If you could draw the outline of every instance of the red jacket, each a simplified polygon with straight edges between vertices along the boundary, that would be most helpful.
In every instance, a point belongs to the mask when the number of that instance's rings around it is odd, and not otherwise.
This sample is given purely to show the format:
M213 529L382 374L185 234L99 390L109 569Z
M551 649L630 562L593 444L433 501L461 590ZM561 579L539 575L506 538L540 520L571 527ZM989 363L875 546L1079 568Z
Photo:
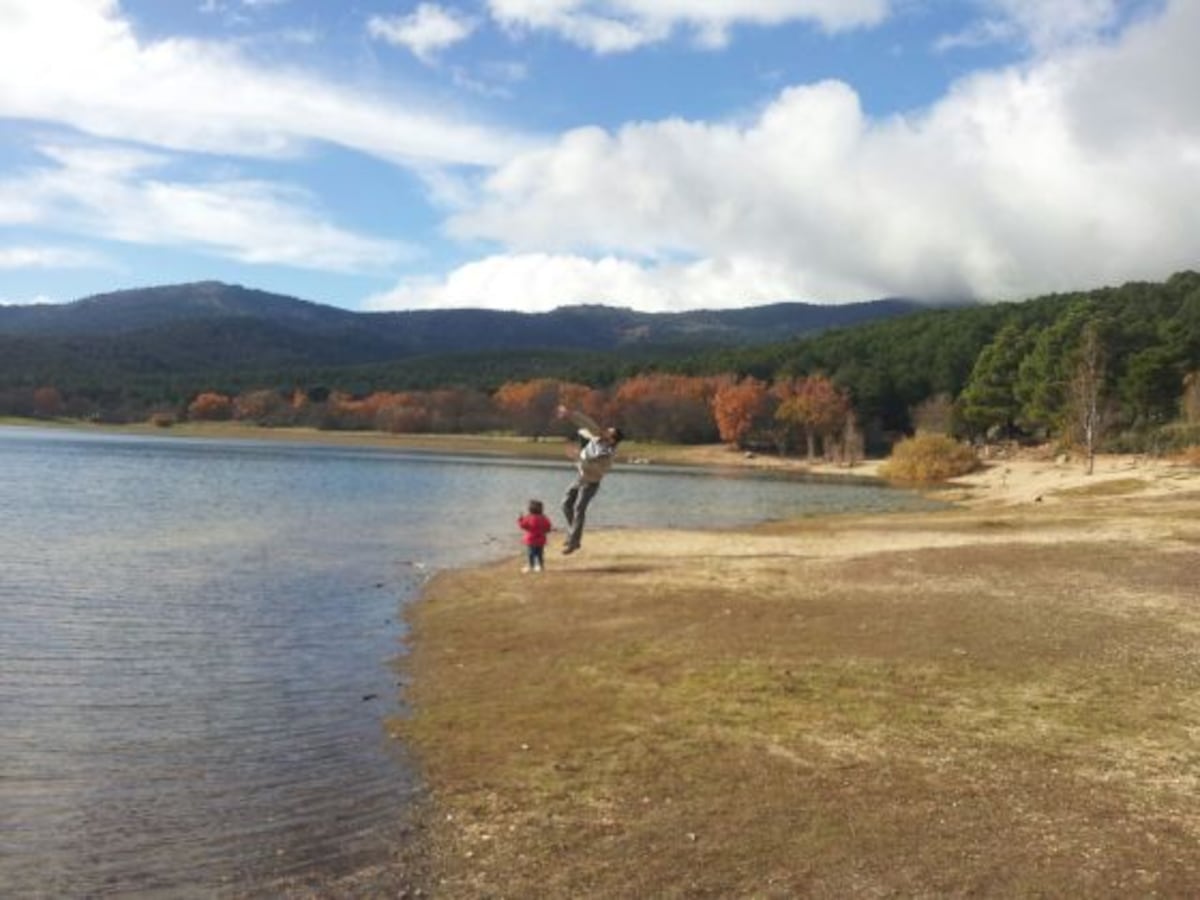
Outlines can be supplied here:
M518 518L517 524L524 532L524 545L535 547L545 546L547 540L546 536L548 532L552 530L552 523L545 515L525 514Z

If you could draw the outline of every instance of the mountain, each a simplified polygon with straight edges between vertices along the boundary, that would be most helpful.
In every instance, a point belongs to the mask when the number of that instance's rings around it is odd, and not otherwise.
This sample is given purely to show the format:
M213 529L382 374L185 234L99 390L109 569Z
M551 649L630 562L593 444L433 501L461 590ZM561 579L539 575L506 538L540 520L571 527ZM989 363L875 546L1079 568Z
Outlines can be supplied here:
M88 336L111 335L194 321L262 319L297 330L329 330L355 321L356 314L337 308L252 289L212 281L133 289L91 296L69 303L0 307L0 334L48 336Z
M0 307L0 336L8 349L23 356L59 352L66 346L116 357L151 357L156 370L192 371L212 365L226 368L241 361L261 366L302 364L347 365L403 359L414 356L542 349L608 351L637 346L698 347L763 343L900 315L924 308L914 301L891 299L834 306L782 302L748 309L650 313L598 305L564 307L545 313L463 309L361 313L234 285L203 282L120 291L89 297L68 304Z

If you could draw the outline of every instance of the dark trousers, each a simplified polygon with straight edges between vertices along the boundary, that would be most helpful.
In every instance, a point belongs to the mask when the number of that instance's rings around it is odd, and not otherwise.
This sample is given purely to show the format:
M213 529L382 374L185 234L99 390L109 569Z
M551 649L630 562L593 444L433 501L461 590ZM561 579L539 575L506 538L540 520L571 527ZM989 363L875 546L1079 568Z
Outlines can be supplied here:
M587 507L599 489L600 482L590 482L580 477L568 489L563 499L562 508L569 529L566 540L566 546L577 548L581 545L581 540L584 527Z

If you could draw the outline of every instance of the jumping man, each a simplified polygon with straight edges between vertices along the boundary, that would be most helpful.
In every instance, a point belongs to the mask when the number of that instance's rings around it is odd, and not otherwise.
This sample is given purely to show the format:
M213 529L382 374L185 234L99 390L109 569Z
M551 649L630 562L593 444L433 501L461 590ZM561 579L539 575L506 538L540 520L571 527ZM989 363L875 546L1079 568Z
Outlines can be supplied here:
M586 441L578 452L577 466L578 476L568 489L564 497L562 508L569 529L563 548L563 554L570 554L580 549L587 507L598 490L602 479L611 468L616 449L624 436L620 429L615 427L602 428L594 421L583 413L560 406L557 413L560 418L568 418L578 426L578 434Z

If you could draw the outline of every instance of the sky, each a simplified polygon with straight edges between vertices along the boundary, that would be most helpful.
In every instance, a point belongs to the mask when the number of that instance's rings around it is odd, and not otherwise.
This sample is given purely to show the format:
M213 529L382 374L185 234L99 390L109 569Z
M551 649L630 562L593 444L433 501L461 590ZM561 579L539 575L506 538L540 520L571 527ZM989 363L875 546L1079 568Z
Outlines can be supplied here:
M743 307L793 299L822 304L900 296L933 302L1010 300L1138 280L1162 280L1200 260L1200 0L50 0L0 0L0 303L60 302L131 287L215 279L356 310L468 307L537 311L586 302L657 311Z

